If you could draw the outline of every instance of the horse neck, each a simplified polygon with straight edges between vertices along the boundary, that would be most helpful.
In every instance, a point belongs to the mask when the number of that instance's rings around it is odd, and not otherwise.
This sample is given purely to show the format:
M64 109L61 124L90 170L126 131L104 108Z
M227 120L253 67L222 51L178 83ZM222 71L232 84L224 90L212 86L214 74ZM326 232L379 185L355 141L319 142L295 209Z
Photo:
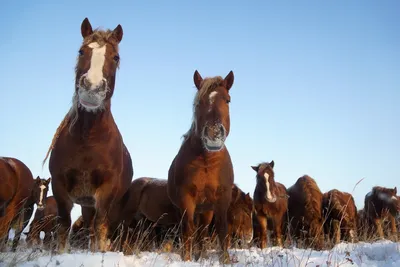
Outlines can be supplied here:
M83 109L78 108L77 113L77 117L76 121L71 128L71 132L77 134L77 136L84 137L89 135L94 129L103 128L108 129L109 121L114 122L113 119L110 108L110 100L105 105L104 109L100 111L94 112L89 112Z

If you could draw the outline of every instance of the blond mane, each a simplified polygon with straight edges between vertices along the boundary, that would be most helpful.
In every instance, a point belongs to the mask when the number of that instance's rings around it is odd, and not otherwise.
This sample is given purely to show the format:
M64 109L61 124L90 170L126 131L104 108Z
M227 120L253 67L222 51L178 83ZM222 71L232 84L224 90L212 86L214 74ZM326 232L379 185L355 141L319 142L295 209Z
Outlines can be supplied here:
M196 116L195 115L196 108L199 104L201 99L202 99L206 96L207 96L224 82L224 79L220 76L215 76L217 77L207 78L203 79L200 90L197 91L193 102L193 110L192 123L190 128L183 136L183 142L184 142L189 139L189 137L197 132Z

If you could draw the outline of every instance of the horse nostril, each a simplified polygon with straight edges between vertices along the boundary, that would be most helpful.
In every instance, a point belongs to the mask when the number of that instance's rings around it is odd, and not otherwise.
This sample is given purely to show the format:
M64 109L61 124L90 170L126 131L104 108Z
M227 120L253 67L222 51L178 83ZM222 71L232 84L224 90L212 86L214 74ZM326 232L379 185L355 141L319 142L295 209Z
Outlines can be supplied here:
M225 130L223 126L224 125L220 125L219 129L220 127L220 132L221 136L224 136L225 134Z

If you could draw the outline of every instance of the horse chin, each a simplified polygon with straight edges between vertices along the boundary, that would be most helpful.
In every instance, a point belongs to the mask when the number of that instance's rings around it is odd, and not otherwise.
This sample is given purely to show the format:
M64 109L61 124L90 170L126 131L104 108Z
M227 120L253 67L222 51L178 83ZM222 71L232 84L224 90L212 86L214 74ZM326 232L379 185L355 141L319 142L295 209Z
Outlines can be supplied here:
M203 144L205 148L208 152L216 152L221 151L224 147L224 143L222 142L214 142L206 140L203 143Z
M105 98L105 93L96 93L88 92L87 90L80 88L78 92L78 96L80 106L84 108L86 111L91 112L95 112L103 107L103 101Z

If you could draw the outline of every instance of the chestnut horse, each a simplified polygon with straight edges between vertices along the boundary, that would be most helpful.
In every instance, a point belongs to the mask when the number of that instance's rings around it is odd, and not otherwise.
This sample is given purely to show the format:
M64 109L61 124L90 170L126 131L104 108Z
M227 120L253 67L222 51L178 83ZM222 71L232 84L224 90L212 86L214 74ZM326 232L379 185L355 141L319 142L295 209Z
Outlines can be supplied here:
M252 166L252 168L256 173L257 182L254 194L254 204L259 227L260 241L261 250L267 247L267 237L268 221L271 221L273 231L276 237L276 242L278 246L283 246L282 237L282 231L284 219L287 214L288 204L288 200L286 192L286 188L282 183L275 182L274 171L274 160L269 163L265 162L260 164L257 166Z
M358 226L357 228L358 221L357 210L354 199L352 195L346 192L342 192L338 190L334 189L323 194L323 200L322 207L323 217L325 221L324 226L325 234L329 236L331 240L333 236L333 240L334 244L338 244L341 240L341 239L352 242L356 242Z
M389 220L390 224L390 228L389 230L392 237L396 242L398 238L397 236L396 217L398 216L400 209L400 201L397 195L397 187L391 188L387 188L379 186L372 187L372 191L366 194L364 204L364 218L367 222L367 224L372 226L379 238L383 239L384 237L383 225L382 225L385 220Z
M89 239L90 231L85 224L82 214L72 225L71 227L69 239L70 245L72 248L79 249L87 249L89 244Z
M233 167L229 153L225 145L225 141L230 131L230 122L229 109L230 97L229 93L234 81L234 75L232 70L224 79L220 76L203 79L196 70L194 76L194 83L198 91L195 97L193 107L193 121L190 129L184 136L183 142L178 153L172 161L168 174L168 195L174 205L184 214L182 229L182 239L184 243L183 260L192 260L192 237L195 231L194 216L196 209L201 209L202 213L200 226L209 225L215 212L216 228L222 250L222 262L230 262L225 239L228 233L227 214L231 199L234 176ZM201 254L196 252L195 258L199 258ZM202 251L202 242L200 242L200 252ZM206 231L200 230L204 235Z
M113 95L119 59L118 48L123 35L122 27L118 25L113 31L93 30L89 21L86 17L81 24L81 33L84 41L80 47L76 66L75 89L72 106L57 130L45 159L46 160L50 152L49 170L53 177L52 190L58 206L59 225L58 234L58 252L65 252L68 230L71 225L71 217L70 213L74 203L81 205L84 220L91 223L94 219L93 239L91 243L91 250L95 252L96 248L103 252L108 249L108 235L109 227L119 215L119 201L129 187L133 174L133 170L131 158L111 112L111 99Z
M288 204L288 217L290 228L296 240L302 240L304 231L305 231L305 245L310 246L317 250L322 250L324 238L323 233L322 202L323 195L314 179L307 175L304 175L298 179L294 185L287 189L288 197L289 195Z
M44 201L47 195L49 185L51 178L47 180L39 178L33 179L31 171L29 169L24 163L17 159L9 157L0 157L0 205L4 215L0 217L0 248L7 244L9 232L12 228L15 230L15 234L12 246L12 250L15 251L18 245L21 234L23 230L28 224L33 212L35 202L39 210L44 209L46 204Z
M228 211L227 220L228 218L228 247L231 247L231 240L240 241L245 241L242 243L249 244L253 239L253 221L254 205L253 200L248 193L244 193L235 183L232 187L232 199ZM215 215L209 227L211 231L212 239L215 235Z
M52 196L50 196L45 199L46 207L42 210L37 209L35 213L34 218L30 225L28 232L24 233L26 236L26 241L29 247L36 246L40 245L40 232L43 231L45 235L43 241L44 248L49 249L51 248L51 246L56 228L57 222L57 204L55 198Z

